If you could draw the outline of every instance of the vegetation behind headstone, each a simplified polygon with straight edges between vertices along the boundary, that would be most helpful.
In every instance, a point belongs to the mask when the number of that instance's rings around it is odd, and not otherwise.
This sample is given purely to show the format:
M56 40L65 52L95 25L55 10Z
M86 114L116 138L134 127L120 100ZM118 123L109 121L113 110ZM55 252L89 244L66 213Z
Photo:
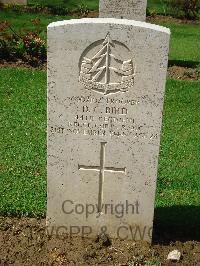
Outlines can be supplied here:
M13 27L11 26L9 22L5 21L0 23L0 59L3 59L7 61L14 61L20 59L25 62L29 63L30 65L37 66L46 61L47 48L46 47L46 41L40 35L40 30L31 31L24 29L19 32L15 31ZM32 20L32 24L38 25L40 24L40 20L36 18L36 19Z
M183 17L189 19L198 19L196 18L200 17L200 0L168 0L168 3L170 11L174 16L179 17Z

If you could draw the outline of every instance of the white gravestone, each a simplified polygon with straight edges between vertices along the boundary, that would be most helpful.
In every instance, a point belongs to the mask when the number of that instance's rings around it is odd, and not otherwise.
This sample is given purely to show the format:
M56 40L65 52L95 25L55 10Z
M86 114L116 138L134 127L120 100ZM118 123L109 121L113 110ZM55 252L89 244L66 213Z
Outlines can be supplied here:
M48 193L47 216L48 233L65 233L93 237L102 233L107 234L112 238L140 240L144 239L151 242L151 235L153 220L156 179L165 84L168 58L169 30L162 27L141 22L107 18L103 19L86 19L74 20L51 23L48 27Z
M144 21L146 20L146 16L147 0L100 0L99 5L99 17L104 18L118 18L135 20Z

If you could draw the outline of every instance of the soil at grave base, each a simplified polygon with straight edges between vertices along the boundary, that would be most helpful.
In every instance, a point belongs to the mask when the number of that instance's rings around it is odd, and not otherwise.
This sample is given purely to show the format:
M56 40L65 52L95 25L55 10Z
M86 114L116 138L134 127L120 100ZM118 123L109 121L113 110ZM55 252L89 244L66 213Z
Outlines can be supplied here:
M200 265L200 242L192 241L182 242L178 241L165 245L154 244L150 246L147 242L140 242L112 240L111 243L89 239L76 237L72 238L64 237L48 237L45 232L45 221L43 218L42 220L33 218L8 218L0 217L0 265L25 265L29 266L30 265L131 265L130 262L134 265L144 265L153 256L158 258L163 265ZM178 248L182 255L180 262L170 262L166 260L168 253Z
M197 20L189 20L182 18L184 19L178 18L177 18L170 16L156 15L152 15L154 16L147 16L147 17L146 21L150 23L157 24L164 22L164 23L168 23L172 22L170 23L185 24L193 24L198 25L200 24L200 20L199 19Z
M188 80L200 80L200 70L193 68L189 68L173 65L175 66L172 66L168 67L168 77L173 79Z
M197 69L193 68L189 68L173 65L175 66L172 66L168 67L168 77L173 79L186 80L200 80L200 71ZM8 67L21 68L35 69L46 70L47 66L46 62L38 67L31 66L31 65L20 60L18 60L14 62L8 62L4 60L3 59L0 63L0 68Z
M10 67L17 68L35 69L42 70L46 70L47 68L47 63L40 64L39 66L34 66L28 63L29 62L23 62L25 61L18 59L20 60L10 61L4 60L0 60L0 68Z

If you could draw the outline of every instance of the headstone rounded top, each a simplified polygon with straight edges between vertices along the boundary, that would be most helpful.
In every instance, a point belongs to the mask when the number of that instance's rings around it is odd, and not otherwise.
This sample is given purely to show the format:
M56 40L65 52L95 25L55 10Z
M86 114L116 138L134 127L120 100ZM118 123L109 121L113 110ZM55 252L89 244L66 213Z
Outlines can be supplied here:
M124 19L106 18L84 18L80 19L74 19L61 21L53 22L48 25L48 29L57 27L61 27L67 25L73 25L82 24L80 25L87 24L113 24L118 25L116 24L132 26L136 27L140 27L148 29L150 29L170 34L170 29L162 26L154 25L156 24L151 24L144 22L133 20Z

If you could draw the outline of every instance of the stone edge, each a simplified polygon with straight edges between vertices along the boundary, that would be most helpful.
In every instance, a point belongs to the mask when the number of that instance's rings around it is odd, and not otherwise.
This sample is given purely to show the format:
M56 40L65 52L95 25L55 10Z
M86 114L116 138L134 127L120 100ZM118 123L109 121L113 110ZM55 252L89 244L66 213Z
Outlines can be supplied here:
M124 19L108 18L83 18L81 19L75 19L59 21L50 23L47 28L47 29L51 29L57 27L59 27L67 25L89 24L107 24L124 25L146 28L146 29L150 29L162 32L170 35L170 29L162 26L157 25L139 21L133 20Z

